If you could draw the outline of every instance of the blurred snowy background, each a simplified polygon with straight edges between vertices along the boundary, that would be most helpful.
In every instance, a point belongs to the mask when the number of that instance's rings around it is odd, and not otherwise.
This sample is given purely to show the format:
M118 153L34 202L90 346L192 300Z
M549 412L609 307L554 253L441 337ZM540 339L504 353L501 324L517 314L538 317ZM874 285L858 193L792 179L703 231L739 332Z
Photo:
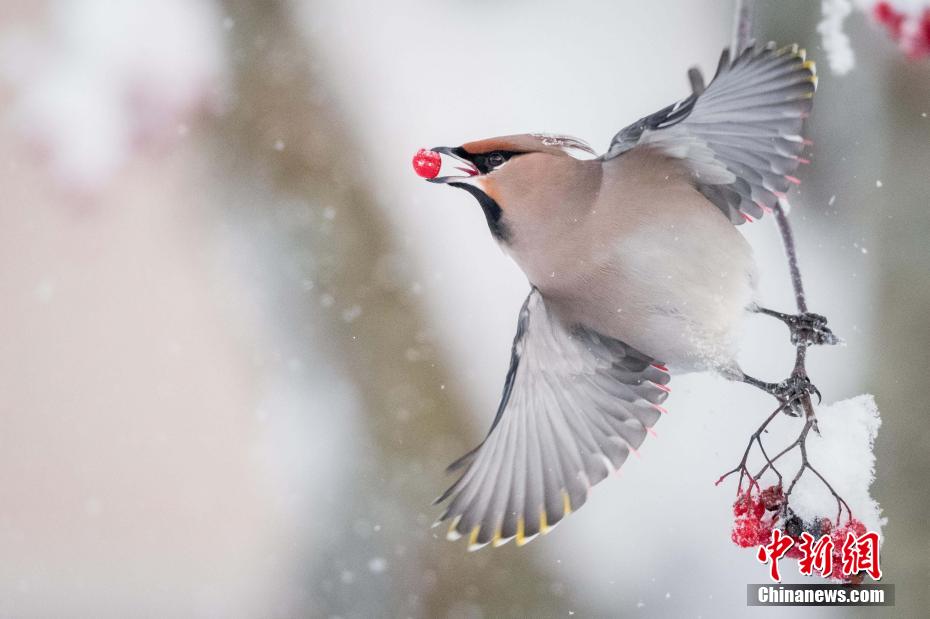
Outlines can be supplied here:
M448 482L441 470L483 435L496 407L526 281L490 238L481 212L467 195L421 182L409 168L416 148L528 130L574 133L603 151L616 129L687 94L686 70L695 63L711 74L730 33L732 3L675 1L566 3L551 1L254 2L70 0L39 2L4 0L0 13L0 617L250 617L743 616L746 582L764 582L764 567L729 541L733 484L715 488L712 481L737 461L748 436L771 407L768 398L710 375L677 377L657 437L554 533L529 545L468 553L429 527L439 512L429 504ZM843 25L856 50L855 68L838 78L824 64L812 122L813 164L802 170L793 213L812 309L827 315L848 346L811 352L809 368L827 403L873 392L883 414L874 491L885 517L884 580L897 585L896 616L920 616L930 604L929 435L925 393L930 351L930 63L908 60L872 20L855 11ZM800 43L820 61L819 2L759 0L757 38ZM793 358L784 330L766 321L747 326L743 366L770 380L784 377ZM789 310L792 296L773 221L742 227L757 249L766 304ZM786 418L778 424L787 439L798 427ZM807 615L839 616L839 611L805 609Z

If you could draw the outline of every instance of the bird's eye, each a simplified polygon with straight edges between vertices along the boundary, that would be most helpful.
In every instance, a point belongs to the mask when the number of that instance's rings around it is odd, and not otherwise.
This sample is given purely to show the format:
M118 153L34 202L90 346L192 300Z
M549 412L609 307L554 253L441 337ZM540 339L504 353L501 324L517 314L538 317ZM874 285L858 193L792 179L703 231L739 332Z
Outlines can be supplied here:
M486 159L488 166L492 168L497 167L503 164L506 160L505 156L501 153L497 152L493 152L488 155Z

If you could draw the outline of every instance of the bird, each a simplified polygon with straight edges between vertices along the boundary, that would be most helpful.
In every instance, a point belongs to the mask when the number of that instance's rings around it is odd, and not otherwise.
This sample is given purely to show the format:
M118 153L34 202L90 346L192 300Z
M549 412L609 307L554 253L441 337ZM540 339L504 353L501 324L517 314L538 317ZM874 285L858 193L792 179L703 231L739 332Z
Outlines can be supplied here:
M714 77L706 86L699 70L690 69L691 95L620 130L600 157L586 142L571 136L539 133L501 136L431 150L456 160L462 175L438 176L426 180L464 190L479 202L492 236L528 277L531 290L522 306L500 403L485 440L448 467L460 476L435 502L448 504L436 523L449 522L448 539L467 538L469 551L514 540L519 546L546 532L586 502L590 489L617 469L643 442L663 413L672 373L710 371L760 387L789 403L817 389L809 384L767 383L746 374L736 361L740 323L749 312L768 314L788 324L792 339L824 345L837 342L824 317L813 313L790 315L765 308L756 303L756 269L752 249L737 227L773 211L794 183L807 141L802 134L817 85L816 66L797 45L779 48L772 43L762 46L751 44L735 55L724 49Z

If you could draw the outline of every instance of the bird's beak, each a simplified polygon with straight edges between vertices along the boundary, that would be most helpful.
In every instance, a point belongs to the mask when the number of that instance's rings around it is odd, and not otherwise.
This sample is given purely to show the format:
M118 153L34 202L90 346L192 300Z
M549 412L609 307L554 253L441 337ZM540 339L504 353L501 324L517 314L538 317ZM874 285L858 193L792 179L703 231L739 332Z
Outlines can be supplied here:
M425 180L436 183L462 182L464 179L468 179L479 175L479 171L467 158L467 153L460 147L455 148L442 146L440 147L435 147L430 150L452 158L463 165L452 167L464 173L464 175L446 176L441 176Z

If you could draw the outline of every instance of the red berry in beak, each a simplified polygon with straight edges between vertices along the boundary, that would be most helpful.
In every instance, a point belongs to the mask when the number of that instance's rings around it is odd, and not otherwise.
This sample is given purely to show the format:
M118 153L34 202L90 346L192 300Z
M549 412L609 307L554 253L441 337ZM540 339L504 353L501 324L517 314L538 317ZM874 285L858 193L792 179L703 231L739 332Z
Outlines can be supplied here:
M420 149L413 158L413 164L414 170L419 177L430 179L435 178L439 173L441 165L441 158L439 153L424 149Z

